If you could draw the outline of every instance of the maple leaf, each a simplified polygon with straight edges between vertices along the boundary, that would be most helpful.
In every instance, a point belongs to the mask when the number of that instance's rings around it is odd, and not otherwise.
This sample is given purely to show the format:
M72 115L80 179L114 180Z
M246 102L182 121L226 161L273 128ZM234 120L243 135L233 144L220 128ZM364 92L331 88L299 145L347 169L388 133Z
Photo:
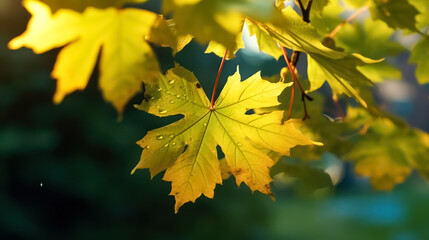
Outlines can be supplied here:
M211 104L193 73L177 65L165 75L161 75L157 85L149 85L146 89L147 100L143 101L137 108L158 116L184 115L183 119L164 127L150 131L138 144L144 149L140 161L133 171L144 168L149 168L152 177L165 169L164 180L172 182L171 195L175 196L176 201L175 208L176 213L184 203L195 200L202 194L210 198L214 195L215 186L222 183L221 172L215 146L220 146L225 155L226 162L238 185L243 182L253 191L257 190L266 194L271 194L269 185L272 180L269 174L269 170L274 161L264 153L253 146L255 144L287 156L294 145L309 145L314 144L294 127L294 120L290 120L282 124L283 111L276 111L261 115L255 114L247 115L246 110L278 105L277 96L290 84L278 83L271 83L260 78L259 72L241 83L238 71L230 77L215 104L213 109L209 108Z
M421 13L416 16L417 26L418 29L422 29L428 26L429 26L429 1L425 0L410 0L410 3L415 6L414 7L420 11L420 12Z
M355 122L362 122L361 119L367 119L364 126L365 132L351 139L353 143L353 147L345 154L344 158L355 163L355 171L360 175L370 177L372 185L377 189L384 190L391 190L396 184L401 183L410 175L413 169L418 170L423 176L427 177L429 172L429 164L427 156L429 156L429 135L417 129L412 128L399 120L386 116L376 118L369 116L367 112L360 109L349 108L346 121L350 123Z
M180 51L194 38L190 35L186 35L182 36L177 34L176 25L172 19L167 20L162 17L158 17L152 26L150 32L146 37L146 40L157 44L164 47L171 47L173 51L173 55Z
M54 103L60 103L67 94L85 88L95 65L100 51L101 51L100 66L100 79L99 85L102 90L104 98L115 106L118 112L122 112L125 105L131 97L141 90L142 81L147 82L152 82L156 81L159 66L155 56L149 44L144 41L144 36L149 33L151 26L158 16L154 13L145 10L133 9L120 10L113 8L108 8L103 10L89 7L82 14L72 10L62 9L52 15L50 8L46 4L32 0L25 0L24 5L32 15L26 32L12 40L9 44L9 48L16 49L24 46L33 49L35 53L42 53L48 50L66 45L59 53L52 75L57 80L57 88L54 98Z
M397 56L406 50L401 44L390 40L395 31L387 26L384 22L378 20L374 21L368 17L363 24L356 20L353 24L346 24L335 36L335 41L338 47L340 47L344 49L346 53L350 53L357 52L365 56L375 59L379 59L388 56ZM375 82L380 82L386 79L400 79L402 74L399 70L392 65L384 61L377 63L367 65L363 67L357 67L361 72L370 79Z
M429 60L427 56L427 54L429 51L429 36L425 36L412 48L411 53L411 55L408 62L417 64L416 73L416 77L419 83L421 84L425 84L429 83L429 74L428 70L429 66Z
M242 35L241 34L237 34L239 35L236 35L236 47L232 49L228 49L224 46L222 44L218 43L215 41L210 41L205 52L206 53L213 53L220 57L223 57L226 51L228 50L227 54L225 57L225 59L229 60L234 58L236 57L235 53L240 49L244 47L244 43L242 39Z
M215 44L221 45L230 52L229 58L233 58L233 54L240 46L240 42L236 40L241 34L244 17L248 15L261 18L269 18L274 8L274 4L270 1L250 0L202 0L198 1L182 0L165 0L163 3L163 13L171 13L174 20L177 25L177 30L179 35L193 35L197 41L204 44L211 41ZM207 52L213 52L222 57L225 50L222 54L218 54L217 51L212 50L213 46Z
M77 11L81 11L85 10L89 6L98 8L115 7L120 7L125 3L142 3L148 1L146 0L39 0L42 2L46 4L51 7L52 11L57 11L58 9L69 8L67 9L72 9Z
M339 1L330 1L328 5L323 9L323 17L322 14L318 15L312 14L310 18L311 25L314 27L321 36L329 35L338 25L344 23L344 19L340 17L344 10L342 6ZM352 2L354 3L358 2L356 0Z
M309 91L314 91L321 87L325 81L328 81L333 91L334 95L345 94L357 100L363 107L368 107L368 103L372 103L372 99L367 94L363 95L361 94L367 91L367 87L373 85L372 81L360 72L357 67L367 65L367 64L380 62L382 60L374 60L364 57L359 54L348 54L331 49L323 45L319 40L319 36L313 26L303 21L299 16L292 8L287 7L274 19L272 23L263 24L249 18L250 23L256 25L263 31L274 39L280 44L293 50L308 53L308 77L311 85ZM265 35L261 31L258 35ZM269 43L272 48L273 43Z
M416 16L420 13L417 9L406 0L372 0L369 9L373 18L375 19L379 19L387 23L391 28L395 29L400 28L418 32L418 30L416 27Z

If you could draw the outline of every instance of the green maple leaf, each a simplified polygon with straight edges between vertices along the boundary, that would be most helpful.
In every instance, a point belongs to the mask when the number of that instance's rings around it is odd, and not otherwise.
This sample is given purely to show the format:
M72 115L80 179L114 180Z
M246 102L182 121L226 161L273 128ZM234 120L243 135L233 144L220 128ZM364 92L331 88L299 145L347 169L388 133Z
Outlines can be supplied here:
M278 105L277 96L290 84L278 83L271 83L260 78L259 72L241 83L239 72L229 78L213 108L195 76L191 72L177 65L165 75L161 75L157 85L149 85L146 89L146 96L149 101L143 101L137 108L158 116L184 115L183 119L164 127L150 131L138 144L144 149L140 161L135 169L149 168L152 177L162 171L166 170L164 180L173 182L171 193L176 199L175 209L176 213L184 203L196 200L202 193L209 198L213 198L215 185L222 183L221 172L215 146L220 146L225 155L226 162L238 185L243 182L253 191L257 190L266 194L271 194L269 185L272 180L269 174L269 170L274 161L262 151L257 149L254 145L288 155L291 148L297 145L310 145L314 143L299 132L293 125L294 119L282 124L283 111L276 111L262 115L254 114L249 115L245 114L247 110Z
M379 62L362 56L358 54L348 54L331 49L323 45L319 40L319 36L313 26L303 21L301 18L292 8L288 7L282 11L282 15L277 17L272 23L264 24L258 22L250 19L250 21L280 44L288 48L298 51L304 52L308 54L308 76L310 83L310 91L314 91L321 87L326 80L329 83L335 95L345 94L357 100L363 107L368 107L368 104L372 104L372 99L362 92L368 92L367 87L374 83L359 71L357 67L373 63Z
M352 97L360 104L366 108L369 108L368 104L373 105L372 98L368 95L364 93L368 91L368 86L372 85L371 81L356 68L359 66L364 66L369 63L374 63L375 61L364 57L358 54L353 54L347 56L340 60L334 59L319 55L310 55L308 58L308 75L311 85L309 91L313 91L319 89L326 80L332 89L334 96L342 94Z
M414 6L410 4L408 0L372 0L369 8L372 16L375 19L379 19L387 23L391 28L395 29L399 28L403 29L407 29L418 32L418 30L416 27L416 16L420 13Z
M140 91L142 82L152 82L156 80L159 67L155 56L150 46L144 39L149 32L152 25L159 16L152 12L136 9L128 9L120 10L113 8L102 9L88 8L82 13L67 9L61 9L52 15L50 8L43 3L33 0L25 0L24 5L33 16L30 21L26 32L12 40L9 44L9 48L16 49L24 46L33 49L35 53L42 53L51 49L66 45L59 53L52 75L57 80L57 88L54 98L54 103L60 103L66 95L76 90L85 89L101 50L100 65L100 77L99 84L105 99L113 104L118 112L122 112L123 108L130 98Z
M429 135L417 129L412 128L401 122L390 117L384 117L376 118L369 116L367 112L358 109L348 108L348 115L346 122L360 122L360 119L370 119L365 124L364 129L368 129L364 133L351 139L353 146L344 157L346 159L355 163L355 171L362 176L370 177L372 185L377 189L386 190L392 189L395 185L404 181L410 174L413 169L417 170L425 177L429 177L429 162L427 156L429 156Z
M429 49L429 36L425 36L413 47L411 51L411 55L409 59L409 62L418 64L417 65L416 72L416 77L419 83L421 84L425 84L429 83L429 71L428 73L429 65L429 61L428 57Z
M44 3L45 3L51 7L52 11L56 12L57 10L65 8L70 9L71 9L82 12L83 11L88 7L102 8L113 7L119 7L123 6L124 3L142 3L148 1L146 0L39 0Z

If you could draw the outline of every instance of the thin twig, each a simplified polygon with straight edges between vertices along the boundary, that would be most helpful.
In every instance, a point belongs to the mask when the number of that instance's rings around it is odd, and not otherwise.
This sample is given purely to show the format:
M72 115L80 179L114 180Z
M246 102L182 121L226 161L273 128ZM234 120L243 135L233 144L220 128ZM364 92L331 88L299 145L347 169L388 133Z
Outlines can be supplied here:
M304 120L310 117L309 116L306 109L306 104L305 100L306 98L311 101L314 99L312 98L306 94L299 82L296 76L295 71L295 66L292 65L287 55L286 49L282 46L281 45L281 49L283 53L284 58L291 73L293 83L297 85L298 85L299 88L301 92L301 99L304 105L304 115L303 120ZM292 88L292 91L290 103L288 115L288 118L292 117L291 116L294 99L294 85Z
M281 47L281 49L283 53L284 58L291 73L293 85L292 84L290 103L288 113L288 119L292 118L291 117L293 107L295 90L295 86L298 81L298 80L295 74L295 69L291 64L288 58L287 53L284 47Z

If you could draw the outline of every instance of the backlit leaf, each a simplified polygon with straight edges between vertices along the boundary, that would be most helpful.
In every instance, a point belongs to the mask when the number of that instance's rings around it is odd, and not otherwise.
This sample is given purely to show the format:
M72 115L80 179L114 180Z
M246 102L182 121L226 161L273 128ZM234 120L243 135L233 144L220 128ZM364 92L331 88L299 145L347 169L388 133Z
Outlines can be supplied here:
M153 23L158 15L148 11L136 9L130 9L120 10L113 8L104 9L88 8L82 14L72 10L62 9L52 15L49 7L41 2L32 0L25 0L24 5L33 16L30 21L26 32L12 40L9 44L10 49L17 49L21 47L32 48L35 53L42 53L51 49L66 45L59 53L52 75L57 80L57 88L54 98L54 103L60 103L66 95L76 90L85 89L101 50L100 65L100 75L99 84L105 99L113 104L118 112L122 112L123 108L130 98L140 91L142 82L152 82L156 81L158 69L158 63L148 43L144 41L144 36L148 34Z
M327 35L333 31L338 25L344 22L344 20L345 19L341 18L341 15L344 11L343 7L340 5L339 1L329 1L329 3L323 10L323 16L315 15L311 15L311 23L315 28L320 35L322 36Z
M181 4L185 1L177 0L165 0L163 3L163 11L166 13L172 13L172 16L177 25L178 35L184 35L191 34L196 40L203 44L212 41L221 45L232 53L237 49L237 35L241 35L245 15L255 16L257 18L269 18L274 8L274 3L270 1L250 0L202 0L192 4Z
M221 172L215 146L220 146L225 156L226 162L238 185L243 182L253 191L257 190L266 194L271 194L269 185L272 180L269 174L269 170L274 161L262 151L254 146L275 151L287 156L291 148L297 145L309 145L314 144L294 127L294 120L290 120L282 124L283 112L277 111L260 115L256 114L246 115L246 111L250 109L275 106L279 104L276 97L290 84L278 83L271 83L260 78L259 72L241 83L239 72L230 77L215 104L214 109L210 109L210 102L193 74L180 66L176 67L160 77L158 85L149 85L145 91L150 101L144 101L137 108L158 116L184 115L183 119L164 127L150 131L138 144L144 149L140 161L135 169L148 168L153 176L162 171L166 170L164 180L172 182L171 195L175 195L176 203L175 208L176 212L184 203L195 200L202 194L210 198L214 195L215 186L222 183Z
M429 26L429 1L427 0L410 0L410 3L416 7L416 9L418 9L420 13L416 16L417 26L418 29L422 29Z
M227 49L221 44L214 41L210 41L205 53L215 53L217 56L222 57L224 56ZM235 58L235 54L239 49L244 47L244 43L242 39L242 35L240 34L236 36L236 48L232 49L228 49L228 54L227 52L226 59L229 60Z
M311 85L309 91L314 91L321 87L326 80L329 83L335 95L345 94L356 99L362 106L367 107L371 100L364 97L361 92L366 91L365 88L372 85L371 81L356 68L356 67L378 62L364 57L358 54L347 54L328 48L322 44L316 31L311 25L303 21L301 18L292 8L288 7L282 11L282 17L277 17L271 24L263 24L256 21L250 20L262 30L268 34L282 45L293 50L308 53L308 77Z
M259 51L264 52L269 55L273 57L277 60L282 56L282 52L277 42L266 32L260 29L257 24L248 19L246 19L246 26L248 27L249 35L250 37L255 35L256 36L257 44L258 42Z

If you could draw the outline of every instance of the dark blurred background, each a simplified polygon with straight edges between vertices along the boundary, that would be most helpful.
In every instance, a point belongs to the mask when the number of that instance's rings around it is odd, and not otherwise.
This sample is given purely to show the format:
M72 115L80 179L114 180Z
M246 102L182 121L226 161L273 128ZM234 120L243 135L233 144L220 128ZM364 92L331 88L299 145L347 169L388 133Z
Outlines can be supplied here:
M331 194L297 194L293 187L282 184L273 184L276 202L259 193L253 193L245 186L237 187L233 179L226 180L222 186L217 186L214 199L200 198L194 204L188 203L181 208L178 214L174 214L174 199L169 194L170 184L161 180L163 176L156 176L152 181L147 170L139 170L133 176L129 173L139 160L141 149L134 143L145 136L147 131L170 123L173 119L160 119L135 109L131 106L144 98L141 94L132 99L125 110L122 121L117 121L118 116L112 106L103 101L97 85L97 70L93 75L87 88L83 91L70 94L60 105L53 105L52 100L56 82L49 77L59 49L40 55L35 55L28 49L13 51L7 49L7 42L23 32L30 16L17 0L0 0L0 239L229 239L383 239L402 240L429 239L429 186L416 174L389 193L373 191L367 179L356 177L349 164L339 164L334 156L326 156L337 163L337 171L342 177ZM405 79L401 82L386 83L389 90L380 95L382 103L414 125L429 132L428 115L428 88L417 85L413 75L414 67L406 64L406 53L394 62L403 70ZM171 68L175 60L195 73L206 90L212 88L220 59L212 54L203 54L205 47L193 42L173 59L170 49L154 47L164 71ZM227 62L221 78L223 82L235 71L239 63L242 77L248 77L260 69L265 76L276 74L285 65L283 60L276 61L251 49L239 51L237 58ZM409 90L409 94L398 99L395 95L395 89L404 89L404 85ZM153 1L143 7L159 11L158 3Z

